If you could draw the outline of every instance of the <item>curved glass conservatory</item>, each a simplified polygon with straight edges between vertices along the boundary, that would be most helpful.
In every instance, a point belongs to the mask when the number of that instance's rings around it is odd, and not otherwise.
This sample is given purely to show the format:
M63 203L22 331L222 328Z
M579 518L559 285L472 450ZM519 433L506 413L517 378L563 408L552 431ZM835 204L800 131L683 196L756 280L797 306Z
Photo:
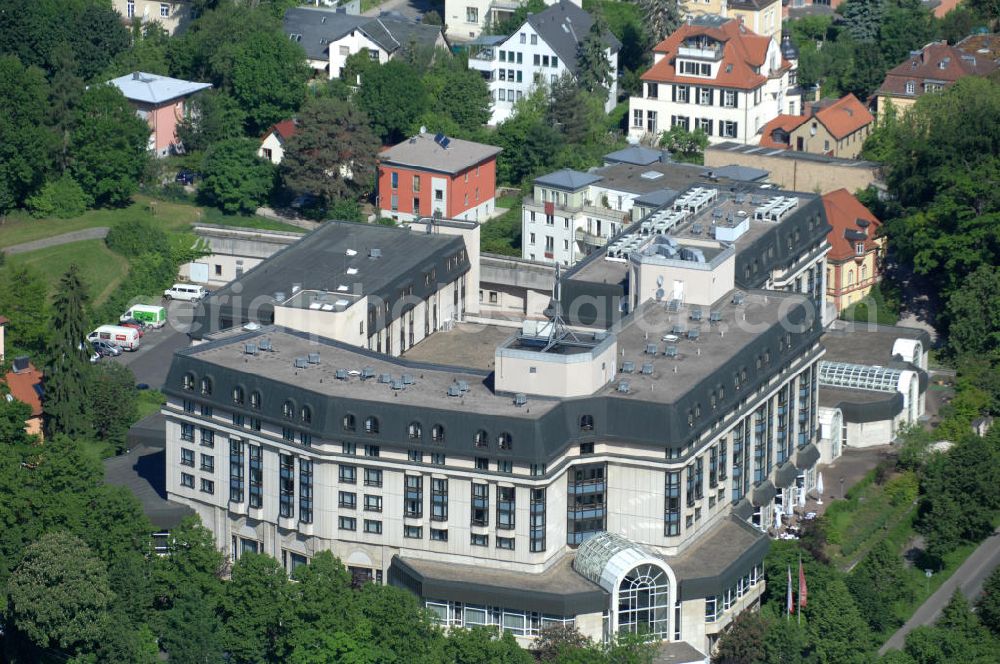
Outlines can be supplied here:
M671 634L670 620L676 597L677 585L674 573L662 559L642 546L614 533L603 532L585 541L580 547L573 564L575 571L604 588L611 596L609 611L611 633L626 632L646 635L650 639L667 640Z

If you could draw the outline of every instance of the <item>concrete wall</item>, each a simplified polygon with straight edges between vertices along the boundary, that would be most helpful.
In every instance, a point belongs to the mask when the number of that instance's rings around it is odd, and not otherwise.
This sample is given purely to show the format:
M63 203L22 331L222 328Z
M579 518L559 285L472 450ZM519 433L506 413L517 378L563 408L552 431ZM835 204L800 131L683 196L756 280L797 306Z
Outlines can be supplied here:
M683 294L683 301L688 304L708 306L716 302L734 287L735 271L735 252L714 269L707 263L692 263L688 266L676 261L664 261L665 265L651 260L644 260L632 264L631 273L636 287L633 293L633 309L637 308L639 303L655 298L655 293L660 287L657 282L662 276L662 287L666 294L664 299L671 299L679 286ZM685 240L685 245L694 244Z
M710 146L705 152L705 167L719 167L732 164L768 170L770 174L769 181L782 189L807 192L826 193L843 187L852 192L866 188L877 181L876 166L869 163L853 164L849 162L825 162L797 158L789 155L783 156L769 156L766 149L748 153L725 149L714 149Z
M613 379L617 371L616 354L618 345L613 339L608 343L598 347L591 353L583 353L576 355L555 355L507 349L498 349L495 361L495 379L496 390L502 392L531 394L565 398L590 395Z

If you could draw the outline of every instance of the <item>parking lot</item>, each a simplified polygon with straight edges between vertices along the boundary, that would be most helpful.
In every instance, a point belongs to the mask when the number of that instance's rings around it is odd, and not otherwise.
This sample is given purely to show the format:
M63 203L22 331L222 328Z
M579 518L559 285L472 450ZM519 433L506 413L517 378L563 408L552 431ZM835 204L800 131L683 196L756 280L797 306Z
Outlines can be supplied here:
M177 350L186 347L189 343L187 332L190 323L193 307L191 303L176 301L162 304L167 308L167 324L159 329L147 329L138 350L131 352L123 352L120 356L101 360L119 362L129 367L135 375L136 383L146 383L153 389L159 389L163 384L170 366L172 354Z

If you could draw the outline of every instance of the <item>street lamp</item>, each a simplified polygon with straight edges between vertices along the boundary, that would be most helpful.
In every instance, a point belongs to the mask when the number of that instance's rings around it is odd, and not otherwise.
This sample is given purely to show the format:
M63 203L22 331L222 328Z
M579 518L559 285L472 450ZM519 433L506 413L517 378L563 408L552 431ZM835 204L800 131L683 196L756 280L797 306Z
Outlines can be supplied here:
M844 476L839 478L840 490L840 499L843 500L844 498L844 486L845 480Z

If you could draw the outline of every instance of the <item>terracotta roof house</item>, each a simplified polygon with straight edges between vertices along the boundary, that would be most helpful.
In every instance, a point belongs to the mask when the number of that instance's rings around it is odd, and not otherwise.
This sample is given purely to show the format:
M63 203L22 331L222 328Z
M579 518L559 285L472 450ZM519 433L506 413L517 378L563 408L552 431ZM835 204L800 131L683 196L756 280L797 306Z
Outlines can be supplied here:
M281 163L284 153L284 147L287 142L296 132L297 124L294 119L287 119L272 125L263 137L261 146L258 152L258 156L264 158L277 165Z
M881 258L885 250L885 238L877 236L881 223L854 195L842 188L823 195L822 199L830 227L827 238L830 248L827 255L826 300L839 312L865 297L881 277Z
M1000 34L973 34L963 39L956 44L956 48L976 57L988 59L1000 66Z
M767 124L762 132L760 143L761 147L788 149L843 158L855 158L860 154L865 139L871 131L874 118L865 106L851 93L838 100L824 100L808 105L803 115L781 115Z
M677 125L691 131L699 127L706 132L711 143L730 141L755 144L760 130L770 121L784 112L795 114L799 106L800 93L795 86L795 65L783 56L779 43L774 39L754 33L737 20L726 20L720 17L704 16L685 24L654 48L654 64L643 76L643 95L630 98L630 133L634 138L655 137Z
M13 359L10 371L5 374L1 382L6 384L9 392L9 397L27 404L31 409L31 417L26 421L25 426L27 433L42 436L42 425L43 409L42 405L43 389L42 383L43 375L30 361L25 355ZM5 358L5 327L8 321L5 317L0 316L0 362Z
M913 51L907 60L890 70L875 93L878 115L882 116L890 102L898 112L904 111L913 105L920 96L927 93L940 91L952 85L957 80L966 76L987 76L998 68L997 63L988 55L972 53L942 41L929 44L919 51Z
M495 189L496 159L502 148L449 137L439 134L421 133L383 151L378 155L377 206L385 214L396 220L407 221L428 217L473 221L486 221L495 211Z
M212 87L210 83L193 82L159 75L137 71L107 82L119 88L136 110L137 114L148 122L151 131L148 146L159 158L183 151L183 147L176 134L176 128L182 118L188 116L187 100L195 93Z

